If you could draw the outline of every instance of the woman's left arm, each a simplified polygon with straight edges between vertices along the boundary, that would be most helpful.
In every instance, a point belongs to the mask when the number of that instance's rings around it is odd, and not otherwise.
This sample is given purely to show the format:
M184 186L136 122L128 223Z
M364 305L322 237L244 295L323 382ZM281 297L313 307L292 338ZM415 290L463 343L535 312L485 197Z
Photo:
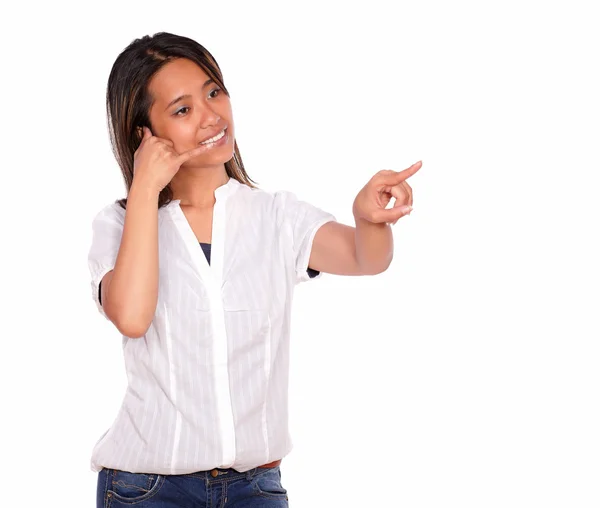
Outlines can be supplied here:
M394 224L402 217L411 213L413 201L412 189L406 180L420 169L423 162L419 161L404 171L382 170L375 174L356 196L353 205L353 212L356 228L333 221L326 223L317 230L312 246L309 267L322 272L340 275L373 275L385 271L389 266L393 257L393 238L390 223ZM394 207L385 209L392 197L396 199Z

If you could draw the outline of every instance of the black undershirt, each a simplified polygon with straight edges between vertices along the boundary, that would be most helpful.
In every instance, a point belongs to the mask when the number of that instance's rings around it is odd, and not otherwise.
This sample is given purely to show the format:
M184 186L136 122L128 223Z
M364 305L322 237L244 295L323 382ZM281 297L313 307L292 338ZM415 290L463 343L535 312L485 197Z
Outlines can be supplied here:
M211 244L207 243L199 242L210 266L211 248ZM319 272L310 268L307 268L307 272L310 278L315 278L319 273ZM99 287L99 297L100 305L102 305L101 298L101 281Z

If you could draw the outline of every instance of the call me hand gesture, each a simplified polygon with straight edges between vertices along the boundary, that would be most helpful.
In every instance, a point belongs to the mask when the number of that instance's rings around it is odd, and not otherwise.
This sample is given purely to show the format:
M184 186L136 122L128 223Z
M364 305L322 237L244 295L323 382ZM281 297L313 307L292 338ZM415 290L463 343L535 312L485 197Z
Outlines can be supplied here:
M176 152L174 148L174 143L170 140L154 136L149 128L144 126L142 129L143 135L141 142L134 155L134 182L138 182L143 181L145 185L159 192L168 184L179 170L182 164L194 157L203 153L210 149L212 145L203 145L181 153Z

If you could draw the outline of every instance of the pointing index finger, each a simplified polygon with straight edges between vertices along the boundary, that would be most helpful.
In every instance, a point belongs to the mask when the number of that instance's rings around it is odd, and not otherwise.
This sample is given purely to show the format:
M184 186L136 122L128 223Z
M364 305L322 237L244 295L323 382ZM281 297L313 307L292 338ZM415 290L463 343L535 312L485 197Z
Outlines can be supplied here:
M398 176L402 176L404 180L405 179L415 174L422 166L422 161L418 161L408 168L398 173Z
M418 161L405 170L399 172L395 172L395 174L392 174L386 178L385 177L386 181L400 182L405 180L412 176L420 169L422 165L422 161Z

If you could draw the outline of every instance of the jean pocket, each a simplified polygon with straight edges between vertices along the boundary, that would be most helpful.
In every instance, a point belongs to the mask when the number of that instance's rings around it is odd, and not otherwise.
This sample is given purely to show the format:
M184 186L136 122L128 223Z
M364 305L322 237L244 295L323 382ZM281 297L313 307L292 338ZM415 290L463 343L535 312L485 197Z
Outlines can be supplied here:
M281 484L281 474L279 466L272 468L259 468L257 472L253 477L251 481L254 492L257 495L270 498L284 499L287 500L287 491Z
M108 491L108 495L122 503L136 503L152 497L157 493L164 483L166 476L157 474L135 473L117 470L113 470Z

